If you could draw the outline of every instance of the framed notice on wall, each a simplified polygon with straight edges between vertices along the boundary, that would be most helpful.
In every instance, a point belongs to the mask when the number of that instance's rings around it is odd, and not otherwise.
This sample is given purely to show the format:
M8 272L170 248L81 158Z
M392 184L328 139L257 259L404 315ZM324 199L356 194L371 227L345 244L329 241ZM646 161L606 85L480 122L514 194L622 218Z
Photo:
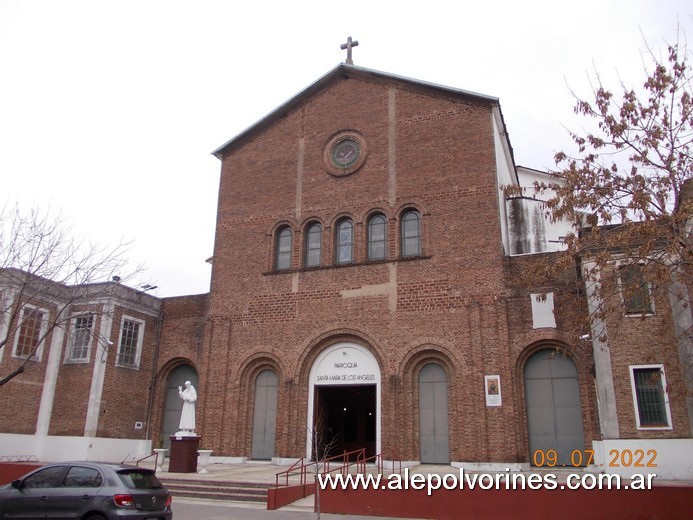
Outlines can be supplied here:
M502 406L501 394L500 375L485 375L485 388L486 406Z

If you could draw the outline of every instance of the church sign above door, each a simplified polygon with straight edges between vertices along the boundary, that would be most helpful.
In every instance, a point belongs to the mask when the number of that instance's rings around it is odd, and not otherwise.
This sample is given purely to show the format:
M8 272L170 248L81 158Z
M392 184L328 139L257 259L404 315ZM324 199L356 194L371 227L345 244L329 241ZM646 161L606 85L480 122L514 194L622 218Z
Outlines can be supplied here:
M380 370L373 356L358 345L343 343L329 348L320 355L316 361L311 372L312 383L316 385L343 385L347 384L362 385L376 384L380 382Z
M368 147L365 138L358 132L354 130L343 130L331 136L324 147L323 152L323 164L329 174L336 176L342 176L349 175L357 171L364 163L368 154Z

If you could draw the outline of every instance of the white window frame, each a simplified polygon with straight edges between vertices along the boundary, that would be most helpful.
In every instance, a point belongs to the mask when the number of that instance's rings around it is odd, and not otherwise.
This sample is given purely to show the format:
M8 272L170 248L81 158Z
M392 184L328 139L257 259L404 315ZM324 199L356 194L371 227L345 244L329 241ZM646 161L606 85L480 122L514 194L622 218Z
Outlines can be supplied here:
M655 301L652 284L646 281L647 285L648 295L651 312L629 312L627 308L626 297L625 299L621 274L621 269L633 265L638 265L642 268L646 266L644 262L631 262L621 261L616 263L616 267L618 274L618 280L619 292L623 308L624 317L630 317L654 316L656 314Z
M649 364L645 365L630 365L629 368L631 384L632 397L637 428L639 430L672 430L673 426L669 402L665 373L663 364ZM661 378L662 390L667 421L667 425L663 426L641 426L640 417L635 380L635 371L640 369L659 369Z
M94 339L95 317L94 313L77 313L71 317L70 324L70 332L68 345L65 358L65 363L72 364L89 363ZM87 344L79 347L82 348L86 347L86 356L78 358L73 357L73 350L75 346L76 328L77 320L81 318L88 318L91 317L92 319L91 325L89 329L89 338Z
M0 330L5 323L5 315L6 313L4 309L5 303L7 296L6 291L2 289L0 289Z
M0 337L5 337L8 331L9 325L8 326L6 315L10 315L5 309L6 302L10 299L11 295L9 291L7 291L0 289ZM4 352L7 348L0 348L0 362L2 362Z
M131 316L123 315L121 319L120 330L115 359L115 365L118 367L133 369L138 370L140 366L143 341L145 330L145 321ZM120 363L119 360L121 356L121 351L124 332L124 325L126 321L133 322L139 325L139 326L135 357L135 362L132 364L128 364Z
M44 308L31 305L24 305L21 310L17 328L15 332L12 353L12 357L22 359L27 359L27 356L18 354L17 351L22 324L25 318L25 313L29 310L42 313L42 318L38 337L41 338L36 351L29 359L32 361L41 362L42 354L45 343L45 336L48 325L48 320L50 316L49 311Z

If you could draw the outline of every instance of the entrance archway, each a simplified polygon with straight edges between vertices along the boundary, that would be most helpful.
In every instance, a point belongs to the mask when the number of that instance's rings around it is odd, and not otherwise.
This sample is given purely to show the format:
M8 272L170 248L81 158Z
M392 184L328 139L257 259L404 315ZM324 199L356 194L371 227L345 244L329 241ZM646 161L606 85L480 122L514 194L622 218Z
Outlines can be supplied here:
M188 364L181 364L171 371L166 381L165 399L161 433L163 442L163 448L170 449L170 436L175 434L179 429L179 425L183 403L178 394L178 386L183 386L186 381L190 381L197 390L199 381L198 374L194 367Z
M380 453L381 423L381 378L378 363L370 351L360 345L353 343L343 342L328 347L317 357L311 369L309 381L308 420L307 428L306 455L311 459L315 453L320 457L365 448L367 457Z
M548 457L553 458L553 453L549 454L549 449L554 451L557 458L556 465L571 466L574 450L584 451L584 436L577 368L569 357L553 349L545 349L534 354L526 361L524 373L530 456L530 462L534 465L536 460L544 460Z

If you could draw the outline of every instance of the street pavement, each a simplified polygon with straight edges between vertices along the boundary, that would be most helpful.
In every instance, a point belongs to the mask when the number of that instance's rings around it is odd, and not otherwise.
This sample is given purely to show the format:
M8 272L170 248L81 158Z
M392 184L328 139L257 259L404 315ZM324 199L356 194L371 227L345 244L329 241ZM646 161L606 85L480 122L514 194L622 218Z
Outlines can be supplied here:
M260 519L289 520L312 519L316 518L316 513L289 506L273 511L268 511L264 505L257 504L238 504L231 502L178 498L174 498L172 506L174 520L249 520ZM321 513L321 520L343 520L352 518L360 520L385 520L385 517L343 515ZM396 520L391 517L386 520Z

